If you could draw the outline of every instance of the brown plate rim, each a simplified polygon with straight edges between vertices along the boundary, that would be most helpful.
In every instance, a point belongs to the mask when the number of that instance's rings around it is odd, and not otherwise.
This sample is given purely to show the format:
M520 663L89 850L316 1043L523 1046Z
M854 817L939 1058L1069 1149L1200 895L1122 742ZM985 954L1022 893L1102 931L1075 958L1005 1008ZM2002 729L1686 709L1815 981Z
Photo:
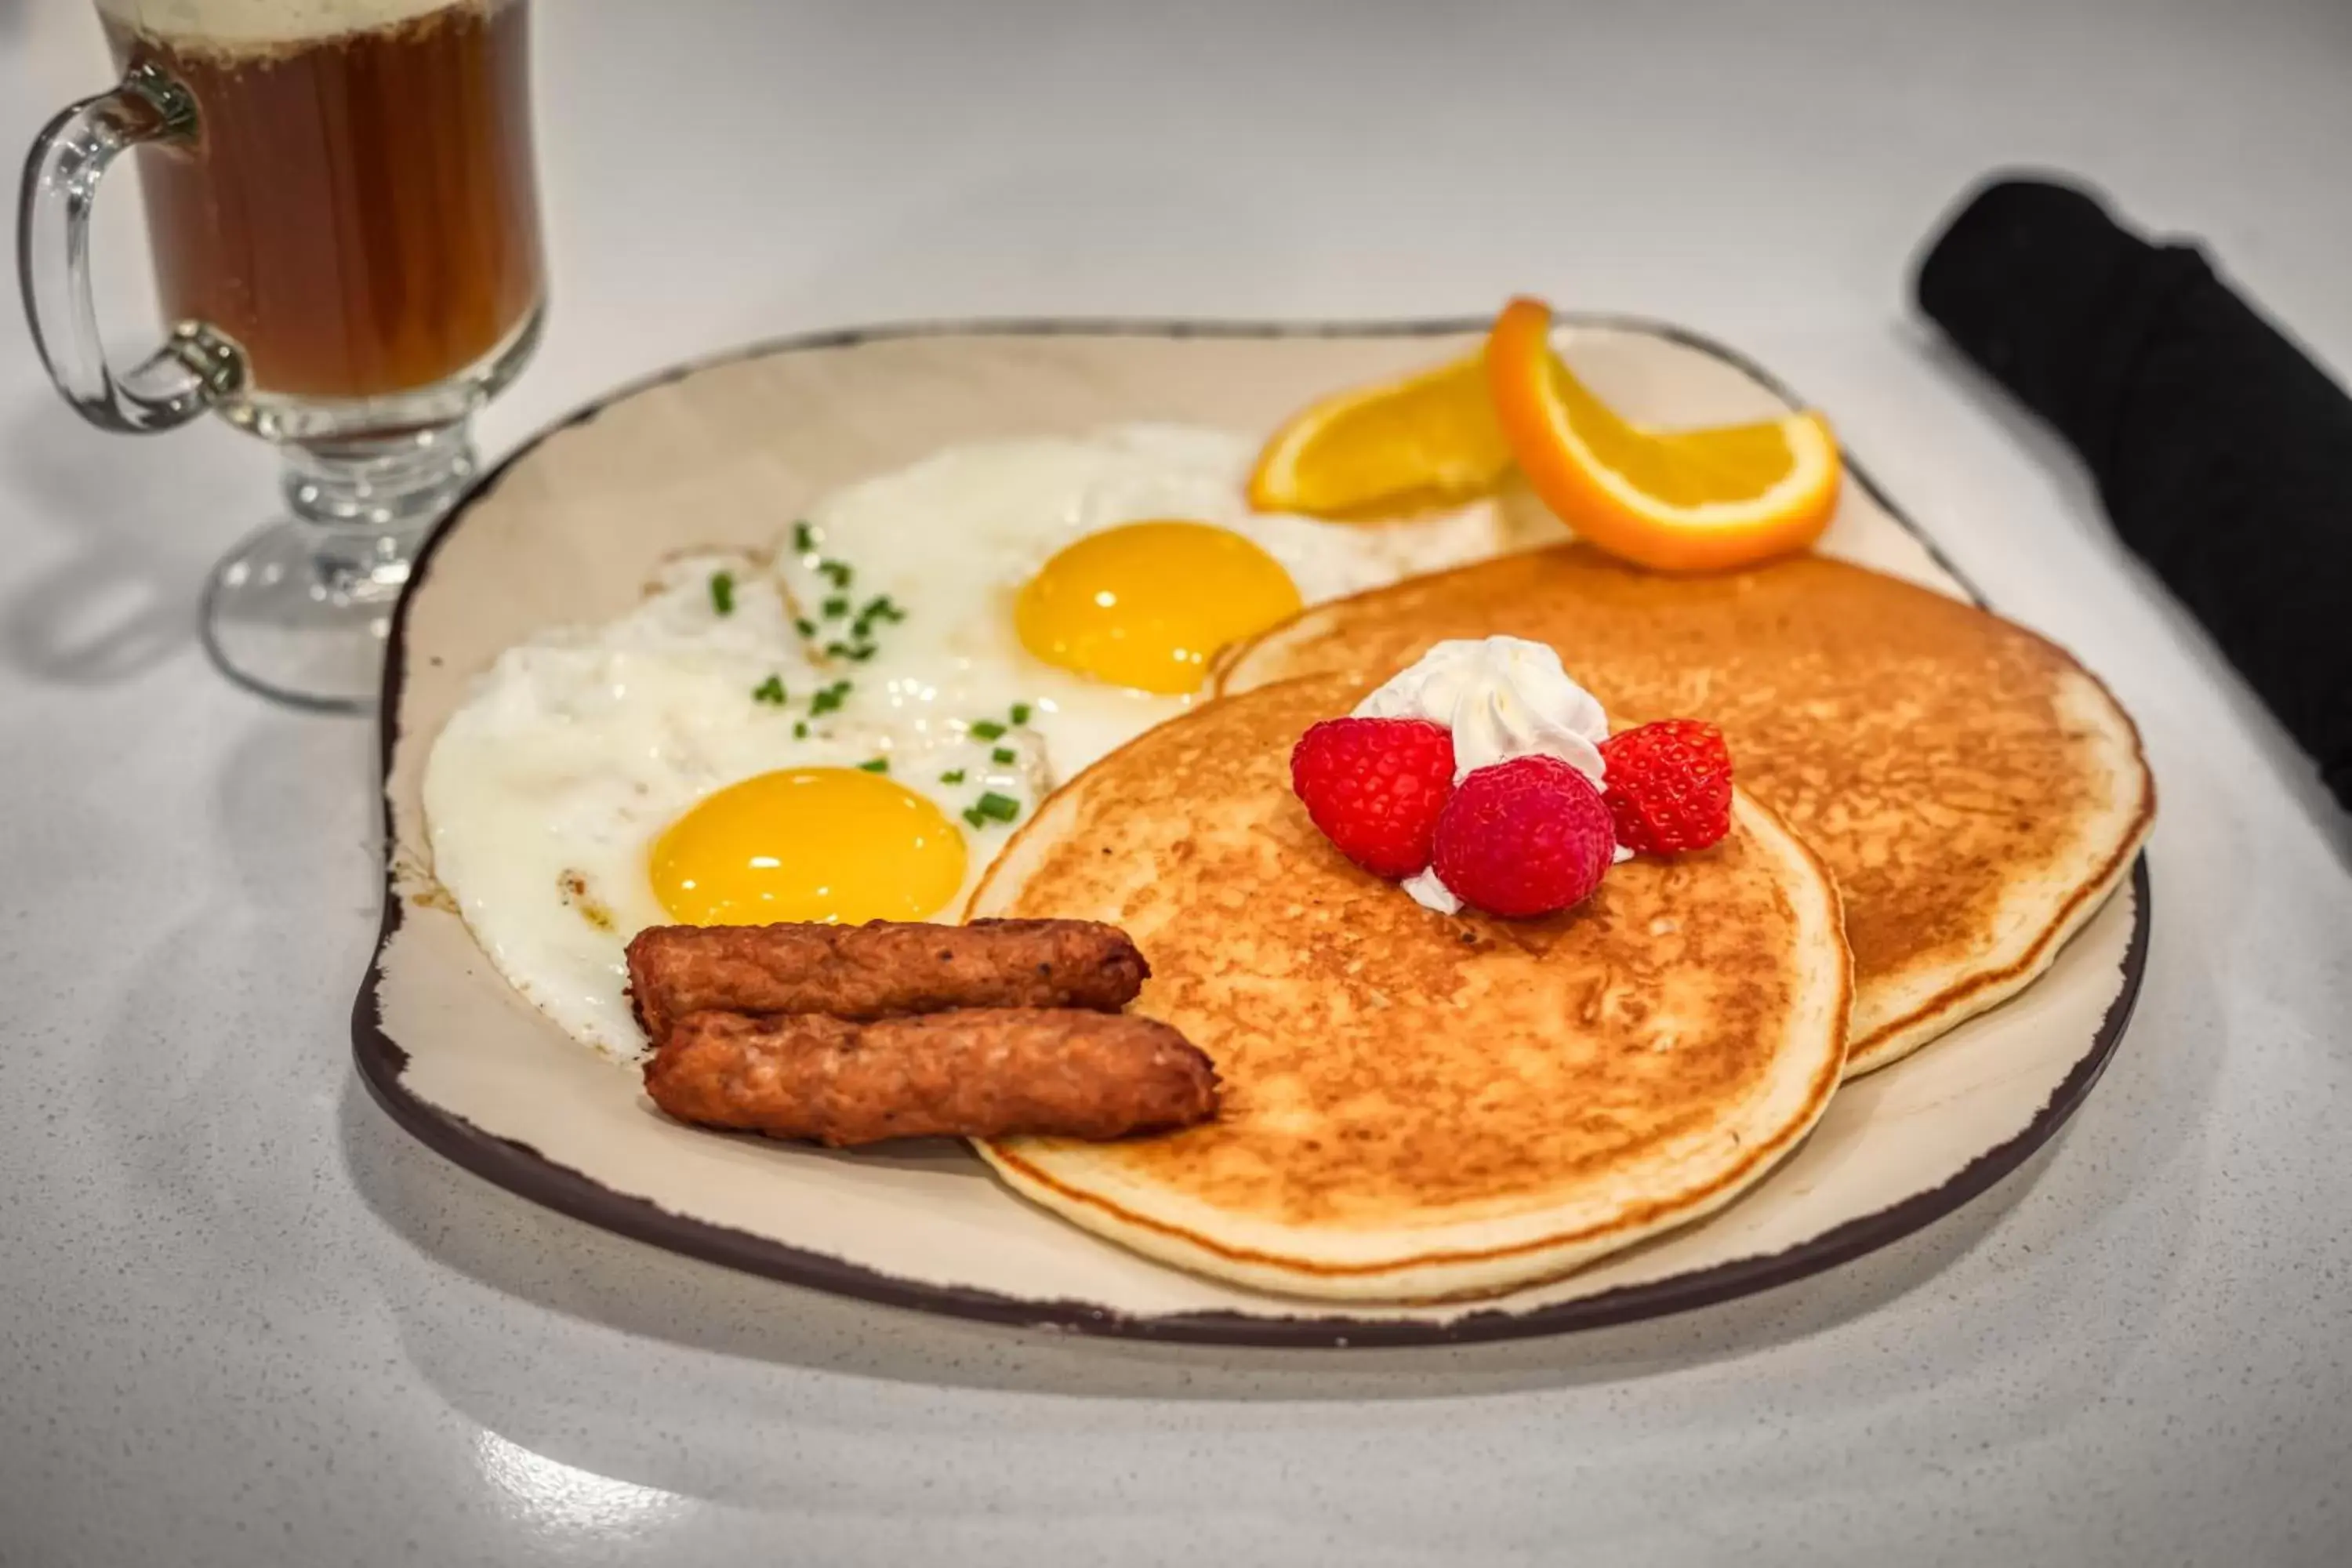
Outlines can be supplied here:
M380 936L354 1001L352 1027L355 1068L373 1098L398 1125L439 1155L528 1200L620 1235L720 1265L853 1299L1001 1325L1164 1342L1265 1347L1365 1348L1474 1342L1564 1333L1676 1313L1773 1288L1855 1259L1950 1214L2025 1163L2081 1106L2116 1052L2138 998L2149 943L2151 888L2144 852L2134 863L2135 923L2121 966L2122 984L2085 1053L2022 1131L1978 1156L1943 1184L1780 1251L1531 1310L1481 1309L1446 1321L1214 1311L1137 1316L1078 1300L1042 1301L904 1279L734 1228L673 1214L418 1098L402 1081L409 1056L382 1028L383 959L404 916L393 858L396 839L388 784L405 671L408 608L441 546L520 459L559 432L591 422L623 399L716 366L771 355L930 335L1274 338L1447 336L1484 331L1480 318L1328 322L1058 318L899 322L794 334L685 362L621 385L540 430L471 485L422 547L389 631L379 712L379 787L385 866ZM1805 403L1748 356L1697 331L1634 315L1563 313L1563 324L1649 333L1726 363L1794 407ZM1984 598L1919 526L1843 447L1845 471L1981 605Z

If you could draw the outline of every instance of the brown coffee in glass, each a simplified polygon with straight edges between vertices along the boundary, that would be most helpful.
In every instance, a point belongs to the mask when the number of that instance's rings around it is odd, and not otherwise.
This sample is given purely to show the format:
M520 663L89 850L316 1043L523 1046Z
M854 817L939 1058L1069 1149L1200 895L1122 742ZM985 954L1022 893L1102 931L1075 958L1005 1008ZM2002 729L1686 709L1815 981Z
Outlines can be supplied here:
M130 431L168 428L209 409L283 447L290 520L259 533L216 573L208 601L207 643L230 673L272 694L342 707L372 699L382 632L417 540L473 475L468 416L517 374L537 339L544 282L530 117L529 0L99 0L100 17L124 73L120 87L62 113L37 144L22 194L20 257L28 317L58 387L93 422ZM106 364L82 259L90 199L106 163L130 147L147 150L141 165L158 294L172 337L155 355L126 374Z

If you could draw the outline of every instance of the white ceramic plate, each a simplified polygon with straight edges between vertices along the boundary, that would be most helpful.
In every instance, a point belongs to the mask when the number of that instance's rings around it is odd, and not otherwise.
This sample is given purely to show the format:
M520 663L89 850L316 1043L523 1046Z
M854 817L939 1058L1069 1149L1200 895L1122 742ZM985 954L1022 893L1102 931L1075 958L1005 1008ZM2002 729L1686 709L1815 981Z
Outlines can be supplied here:
M388 882L382 942L353 1009L354 1052L362 1079L393 1118L440 1153L536 1202L654 1244L817 1289L961 1316L1165 1339L1310 1345L1381 1344L1550 1333L1677 1310L1769 1287L1851 1259L1956 1209L2021 1163L2081 1104L2121 1037L2145 962L2149 896L2145 862L2033 987L1899 1064L1843 1088L1811 1139L1774 1174L1720 1215L1552 1283L1486 1302L1330 1311L1180 1273L1096 1240L1011 1195L958 1143L845 1154L688 1129L656 1113L635 1075L572 1042L499 980L431 879L418 794L425 756L442 722L499 650L549 624L602 619L627 608L659 558L691 544L766 547L821 493L958 441L1163 420L1258 432L1328 390L1444 360L1475 347L1479 322L1322 327L1057 322L845 332L788 342L668 374L599 403L537 439L481 482L431 541L393 628L383 708ZM1633 321L1571 319L1564 345L1582 375L1637 420L1673 426L1767 417L1793 403L1770 377L1728 351L1678 330ZM1824 549L1959 595L1968 592L1849 457L1851 479Z

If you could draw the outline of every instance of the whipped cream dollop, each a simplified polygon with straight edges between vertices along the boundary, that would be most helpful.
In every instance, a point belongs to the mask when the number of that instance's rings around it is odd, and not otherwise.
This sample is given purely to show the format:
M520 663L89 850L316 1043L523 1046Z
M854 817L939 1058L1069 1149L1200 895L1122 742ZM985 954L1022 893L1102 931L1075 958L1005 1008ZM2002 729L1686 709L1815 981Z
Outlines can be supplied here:
M1603 785L1604 765L1599 744L1609 735L1607 716L1599 700L1568 675L1552 647L1524 638L1500 636L1439 642L1411 666L1366 697L1353 711L1358 718L1423 720L1447 727L1454 741L1456 784L1473 771L1520 756L1546 754L1581 773L1598 790ZM1444 886L1432 867L1400 884L1423 907L1449 915L1459 911L1462 901ZM1622 845L1614 855L1620 863L1632 856Z

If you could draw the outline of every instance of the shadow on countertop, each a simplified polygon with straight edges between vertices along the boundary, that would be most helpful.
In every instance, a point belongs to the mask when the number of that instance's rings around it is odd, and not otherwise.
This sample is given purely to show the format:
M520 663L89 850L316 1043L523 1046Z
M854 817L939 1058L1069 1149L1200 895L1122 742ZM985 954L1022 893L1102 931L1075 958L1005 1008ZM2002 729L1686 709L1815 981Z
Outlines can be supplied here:
M69 540L69 553L10 584L0 595L0 656L29 678L52 686L99 687L131 679L194 643L207 556L203 525L186 526L178 512L190 502L174 492L168 467L186 455L87 429L49 395L0 413L0 465L9 472L26 514Z
M2066 1137L2063 1132L1982 1197L1937 1223L1843 1267L1723 1305L1573 1334L1486 1344L1329 1351L1168 1344L968 1322L829 1295L666 1252L543 1210L441 1160L394 1126L354 1079L346 1084L339 1113L345 1161L362 1200L407 1243L484 1287L575 1319L704 1352L856 1376L1078 1397L1235 1400L1415 1398L1619 1380L1718 1360L1804 1339L1900 1299L1975 1247L2037 1180Z

